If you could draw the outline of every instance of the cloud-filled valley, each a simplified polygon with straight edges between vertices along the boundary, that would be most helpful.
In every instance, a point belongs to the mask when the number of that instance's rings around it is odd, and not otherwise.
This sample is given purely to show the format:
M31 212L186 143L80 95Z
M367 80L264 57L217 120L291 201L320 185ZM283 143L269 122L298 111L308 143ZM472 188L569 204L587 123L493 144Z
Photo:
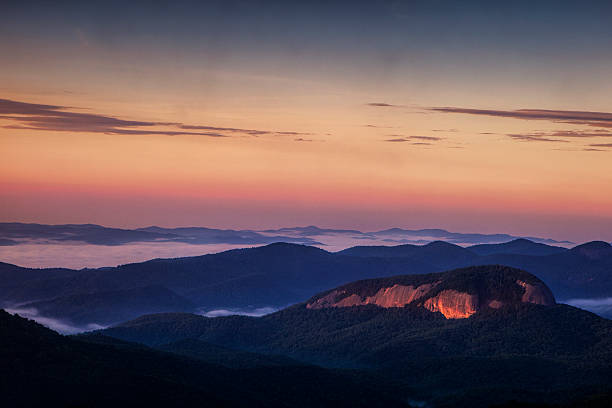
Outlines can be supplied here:
M441 229L427 229L413 230L396 228L368 232L311 227L295 227L264 230L227 230L198 227L176 228L149 227L133 229L110 228L97 225L54 225L7 223L0 223L0 260L26 267L63 267L74 268L114 266L132 262L139 262L158 257L162 258L200 255L243 247L264 245L275 242L289 242L316 246L331 251L338 251L354 245L379 245L424 244L438 239L462 245L505 242L519 237L509 234L486 234L451 232ZM574 244L567 241L558 241L550 238L524 237L535 241L556 245L568 246Z

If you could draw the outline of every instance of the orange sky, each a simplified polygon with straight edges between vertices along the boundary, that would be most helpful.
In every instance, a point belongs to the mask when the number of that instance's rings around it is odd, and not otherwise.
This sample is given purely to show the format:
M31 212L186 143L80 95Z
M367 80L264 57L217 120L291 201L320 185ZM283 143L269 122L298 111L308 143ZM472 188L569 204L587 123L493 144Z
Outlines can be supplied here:
M322 223L326 226L361 228L428 227L538 235L571 240L612 239L612 125L612 110L611 59L596 55L580 64L560 54L532 56L531 50L478 48L460 55L456 48L437 53L426 47L406 50L401 63L375 62L376 47L361 54L340 47L337 53L309 48L301 55L265 48L258 56L238 46L190 51L189 44L174 47L127 36L125 43L111 43L85 26L74 25L60 41L35 35L10 37L10 41L1 41L0 98L7 101L56 106L40 115L29 107L23 112L0 110L0 221L59 223L98 223L112 226L189 225L250 228ZM603 113L596 119L525 118L515 110L528 109ZM106 128L96 118L155 123L147 126L127 125ZM456 108L480 109L484 112L463 113ZM450 111L430 110L434 107L453 107ZM227 128L212 131L201 127Z
M187 135L112 135L96 133L22 129L0 129L3 159L0 163L4 219L53 223L78 222L98 222L112 225L179 224L256 227L307 222L322 216L312 214L321 211L335 216L327 223L345 227L355 222L355 216L343 217L343 213L380 213L362 224L370 226L407 225L432 226L442 213L470 214L473 223L479 213L491 213L501 217L508 214L529 214L539 216L612 218L612 176L609 152L581 151L585 144L583 140L564 142L525 142L511 139L505 134L579 127L505 118L474 118L456 114L424 112L421 108L383 108L348 103L344 106L324 109L313 124L291 123L286 120L242 121L238 124L212 120L207 113L198 114L197 107L182 116L129 115L106 111L101 114L132 120L181 122L189 116L189 123L310 133L300 138L313 140L296 142L297 137L286 135L239 136L222 138ZM85 196L92 202L98 196L109 209L100 213L129 213L131 217L96 216L95 203L82 204ZM438 138L442 140L412 139L417 143L432 143L427 145L384 141L414 135ZM158 213L140 209L151 201L170 202L166 210ZM182 213L185 207L197 206L200 202L207 211L185 218ZM296 207L296 215L284 214L280 220L274 216L275 207L286 209ZM214 205L233 207L234 217L215 213ZM49 199L65 209L51 212L41 209ZM508 231L513 222L494 222L495 229ZM64 106L82 106L76 97L71 103L68 98L61 101ZM60 104L57 99L41 98L27 101ZM5 125L14 125L18 121L4 120ZM246 207L241 215L236 203ZM397 223L385 213L397 215ZM262 218L252 209L260 207ZM419 213L429 213L424 220ZM539 232L536 227L527 232Z

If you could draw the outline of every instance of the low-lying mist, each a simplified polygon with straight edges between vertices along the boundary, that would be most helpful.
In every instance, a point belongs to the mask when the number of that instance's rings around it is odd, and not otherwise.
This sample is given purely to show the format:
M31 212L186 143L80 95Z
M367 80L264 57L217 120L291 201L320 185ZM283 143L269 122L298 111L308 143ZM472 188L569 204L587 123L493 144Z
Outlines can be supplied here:
M8 313L17 314L22 317L33 320L42 325L61 334L75 334L94 330L103 329L106 327L95 323L90 323L83 326L78 326L66 321L40 315L37 309L33 308L22 308L16 307L14 308L4 308Z
M17 314L22 317L33 320L42 325L61 334L68 335L76 334L94 330L103 329L107 327L96 323L90 323L83 325L76 325L69 321L41 315L37 309L32 307L8 306L3 309L12 314ZM203 310L197 313L203 316L210 318L234 315L238 315L256 317L260 317L277 311L279 308L272 307L251 308L223 308L211 310Z
M41 315L37 309L30 307L26 308L17 306L3 308L9 313L33 320L40 324L61 334L69 335L106 328L107 327L96 323L90 323L83 325L76 325L69 321L63 320ZM589 311L605 318L612 319L612 297L606 298L595 298L571 299L561 302L563 303ZM276 312L282 308L268 306L257 308L222 308L211 310L202 310L197 313L201 315L212 318L235 315L258 317L264 316Z
M279 308L269 307L260 307L262 308L246 309L238 309L234 308L222 309L218 309L200 312L201 315L208 317L218 317L234 315L239 315L255 317L259 317L276 312Z
M605 318L612 319L612 297L605 298L576 299L570 299L562 303L565 303L594 313L600 316Z

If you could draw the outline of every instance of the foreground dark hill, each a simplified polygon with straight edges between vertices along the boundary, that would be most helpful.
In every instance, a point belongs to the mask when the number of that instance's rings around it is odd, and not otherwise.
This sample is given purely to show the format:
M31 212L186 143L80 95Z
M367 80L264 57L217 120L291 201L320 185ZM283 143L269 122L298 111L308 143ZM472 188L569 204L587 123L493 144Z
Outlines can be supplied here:
M199 341L249 352L279 354L305 362L331 367L351 368L373 373L397 385L406 398L435 406L463 406L476 407L516 400L535 403L582 404L585 399L597 395L607 401L612 390L612 322L576 308L555 304L546 286L537 278L523 271L505 267L485 266L421 276L402 276L356 282L316 295L308 301L267 316L256 318L240 316L208 318L190 314L162 314L145 316L103 331L104 335L166 349L171 345L188 341ZM476 297L477 310L468 316L447 316L423 306L444 291L453 291L455 301L465 294ZM408 303L394 306L387 302L398 298L385 289L399 285L416 288L439 282ZM334 293L334 302L357 295L362 301L381 293L380 303L341 305L319 301ZM449 299L448 307L460 310L463 304ZM197 343L192 343L188 353L197 353ZM491 305L490 299L500 301ZM529 297L537 292L540 297Z
M8 407L91 407L176 406L199 407L308 407L316 406L337 407L399 407L407 405L387 391L390 387L375 382L375 378L359 373L328 369L297 363L287 358L262 356L253 353L235 352L229 349L198 342L199 349L194 358L186 357L184 350L193 347L193 343L185 342L173 347L178 353L169 353L100 336L70 338L62 336L33 322L0 310L0 391L2 395L2 405Z
M421 246L411 245L367 247L356 247L335 253L308 246L280 243L254 248L234 250L203 256L172 259L159 259L111 268L76 270L62 269L29 269L0 263L0 305L13 308L19 304L43 311L46 317L65 320L73 324L109 324L136 317L141 314L165 311L193 311L234 308L281 307L303 301L319 292L354 280L398 275L436 272L467 266L493 264L506 265L529 271L544 281L558 299L612 296L612 246L603 242L592 242L568 250L522 240L505 244L480 246L470 249L439 241ZM134 298L131 302L120 301L121 294L129 290ZM155 296L145 295L151 287L158 288Z

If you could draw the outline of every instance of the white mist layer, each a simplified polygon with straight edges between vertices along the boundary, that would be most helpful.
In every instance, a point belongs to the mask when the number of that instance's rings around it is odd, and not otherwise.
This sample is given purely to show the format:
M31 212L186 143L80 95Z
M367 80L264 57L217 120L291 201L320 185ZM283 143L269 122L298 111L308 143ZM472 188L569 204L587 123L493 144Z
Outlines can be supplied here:
M37 309L33 308L7 308L5 309L8 313L17 314L22 317L33 320L42 325L61 334L75 334L93 330L104 329L104 326L93 323L82 326L76 326L61 320L43 316L39 314Z
M260 317L275 312L280 309L269 307L261 307L263 308L247 309L219 309L207 311L200 313L204 316L209 317L218 317L235 315L239 315L255 317Z
M131 263L142 262L156 258L172 258L194 256L220 252L231 249L249 247L248 245L213 244L199 245L164 242L166 243L139 243L118 245L114 246L82 244L23 244L11 246L0 246L0 261L30 268L53 268L57 267L74 269L108 267Z
M570 299L563 302L564 303L592 312L606 318L612 318L612 297L605 298L597 298L575 299Z
M61 267L74 269L108 267L116 266L121 264L141 262L156 258L172 258L194 256L221 252L226 250L258 246L263 244L194 244L175 242L153 242L131 243L119 245L97 245L75 242L41 242L33 240L26 240L18 245L0 246L0 261L30 268L48 268ZM335 232L319 235L311 235L307 237L322 244L315 246L331 252L339 251L357 245L385 245L414 244L421 245L440 239L464 246L480 243L494 243L505 242L484 238L480 241L462 242L461 234L451 233L445 237L437 237L424 234L412 233L399 236L391 233L344 233ZM282 235L291 238L305 238L300 232L283 231ZM263 236L278 236L278 232L260 232ZM566 244L558 243L559 247Z

